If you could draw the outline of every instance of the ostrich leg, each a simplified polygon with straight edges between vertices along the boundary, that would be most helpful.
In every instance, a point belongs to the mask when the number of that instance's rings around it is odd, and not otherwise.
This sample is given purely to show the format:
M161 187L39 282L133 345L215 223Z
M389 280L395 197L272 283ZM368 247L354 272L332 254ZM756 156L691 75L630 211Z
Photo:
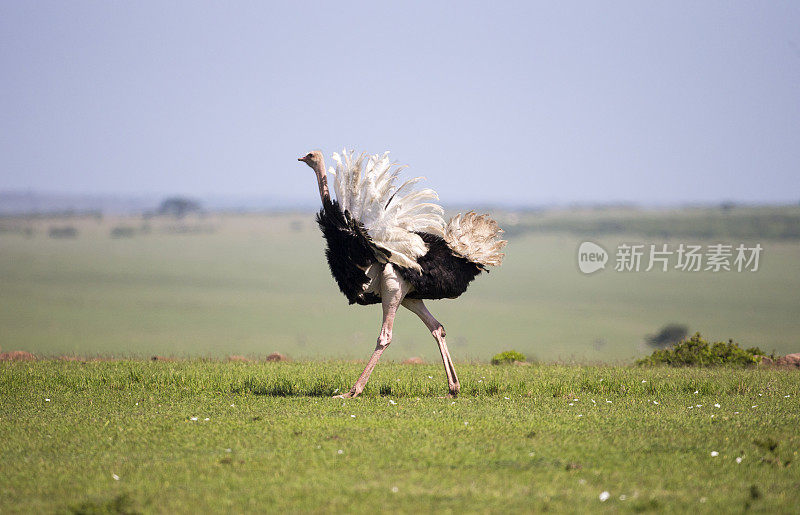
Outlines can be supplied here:
M378 338L376 347L367 365L351 390L344 394L335 396L335 398L350 398L358 396L363 390L382 353L391 342L394 317L409 288L407 284L394 270L390 262L384 266L381 277L381 296L383 312L383 324Z
M460 385L446 344L444 327L438 322L428 310L421 299L403 299L402 305L417 315L431 332L438 344L444 365L447 377L450 395L455 396L459 393Z

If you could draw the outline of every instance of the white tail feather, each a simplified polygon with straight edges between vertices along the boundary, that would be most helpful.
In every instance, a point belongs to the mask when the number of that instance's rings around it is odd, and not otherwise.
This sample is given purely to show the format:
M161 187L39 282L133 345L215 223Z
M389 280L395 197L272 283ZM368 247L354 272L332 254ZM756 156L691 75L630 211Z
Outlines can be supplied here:
M486 266L499 266L502 262L504 255L501 251L508 241L498 239L499 235L503 232L495 221L487 215L479 215L471 211L463 215L459 214L452 218L447 225L444 238L452 250L473 262Z
M336 168L331 167L328 172L334 176L334 189L341 208L363 225L374 244L390 253L389 261L407 268L421 269L415 259L427 253L427 245L416 232L427 232L444 237L443 209L433 201L438 200L438 195L431 189L413 190L413 186L423 177L417 177L407 180L399 187L395 187L395 180L402 168L389 161L389 152L368 156L364 152L357 157L351 152L344 150L341 156L334 152L333 159L336 163Z

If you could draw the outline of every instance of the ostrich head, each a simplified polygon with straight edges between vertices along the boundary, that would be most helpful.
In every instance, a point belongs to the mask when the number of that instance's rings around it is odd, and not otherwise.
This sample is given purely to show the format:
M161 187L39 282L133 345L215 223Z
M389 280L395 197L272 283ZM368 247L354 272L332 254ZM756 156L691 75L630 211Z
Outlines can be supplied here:
M317 170L324 166L323 163L324 161L322 152L318 150L309 151L305 156L298 158L298 161L304 162L313 169Z
M298 158L298 160L306 163L316 174L320 195L323 205L330 201L330 197L328 189L323 155L321 151L317 150L314 150L307 153L305 156Z

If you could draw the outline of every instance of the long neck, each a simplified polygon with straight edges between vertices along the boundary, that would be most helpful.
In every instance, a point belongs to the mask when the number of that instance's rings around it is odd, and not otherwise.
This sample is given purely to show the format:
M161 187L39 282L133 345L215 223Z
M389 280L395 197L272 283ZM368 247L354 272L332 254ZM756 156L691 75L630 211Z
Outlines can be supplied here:
M325 169L324 160L321 160L319 164L312 167L316 175L318 183L320 197L323 204L324 205L331 202L330 196L327 183L327 179Z

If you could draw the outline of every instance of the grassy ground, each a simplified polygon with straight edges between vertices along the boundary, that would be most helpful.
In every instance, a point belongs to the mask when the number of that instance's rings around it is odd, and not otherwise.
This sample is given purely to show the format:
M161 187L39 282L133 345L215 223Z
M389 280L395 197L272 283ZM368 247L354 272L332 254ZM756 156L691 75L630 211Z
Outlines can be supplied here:
M532 232L564 232L595 237L599 235L636 234L652 239L675 238L730 240L800 240L800 206L734 206L730 204L726 206L644 210L625 208L551 210L539 213L528 213L518 217L517 223L508 226L508 234L522 234Z
M364 512L387 511L667 511L730 512L751 508L772 513L795 512L800 504L800 435L800 373L777 370L716 370L557 366L506 367L459 365L464 394L455 400L439 397L446 389L440 366L379 364L363 397L353 400L331 400L328 395L349 387L363 365L343 362L233 363L194 360L174 362L113 361L80 363L52 361L0 363L0 512L137 511L151 512L344 511Z
M327 271L320 234L310 213L298 215L216 215L193 221L118 219L3 221L32 229L30 238L18 231L0 232L0 348L50 355L67 354L214 356L261 354L277 351L299 358L366 358L371 351L381 322L379 308L348 306ZM644 338L668 322L682 323L712 339L736 338L744 345L784 354L800 350L800 273L800 241L752 240L765 247L758 273L615 272L610 269L586 277L577 270L576 251L585 235L547 232L512 237L503 267L477 279L461 299L431 302L430 309L446 326L452 353L456 359L486 361L497 352L513 349L543 360L617 361L645 355ZM397 362L413 355L436 360L439 352L428 332L414 316L402 309L395 327L395 341L384 357ZM591 238L612 250L620 242L677 244L684 240L630 235ZM48 227L73 225L79 230L77 239L54 239L47 236ZM137 228L134 238L110 238L114 226ZM685 225L709 215L703 210L682 214ZM545 214L540 218L571 223L569 216ZM628 213L628 218L662 219L655 214ZM500 221L509 228L514 218L505 214ZM702 244L739 240L705 239ZM524 215L518 223L533 223L530 215ZM601 216L583 213L583 221Z

